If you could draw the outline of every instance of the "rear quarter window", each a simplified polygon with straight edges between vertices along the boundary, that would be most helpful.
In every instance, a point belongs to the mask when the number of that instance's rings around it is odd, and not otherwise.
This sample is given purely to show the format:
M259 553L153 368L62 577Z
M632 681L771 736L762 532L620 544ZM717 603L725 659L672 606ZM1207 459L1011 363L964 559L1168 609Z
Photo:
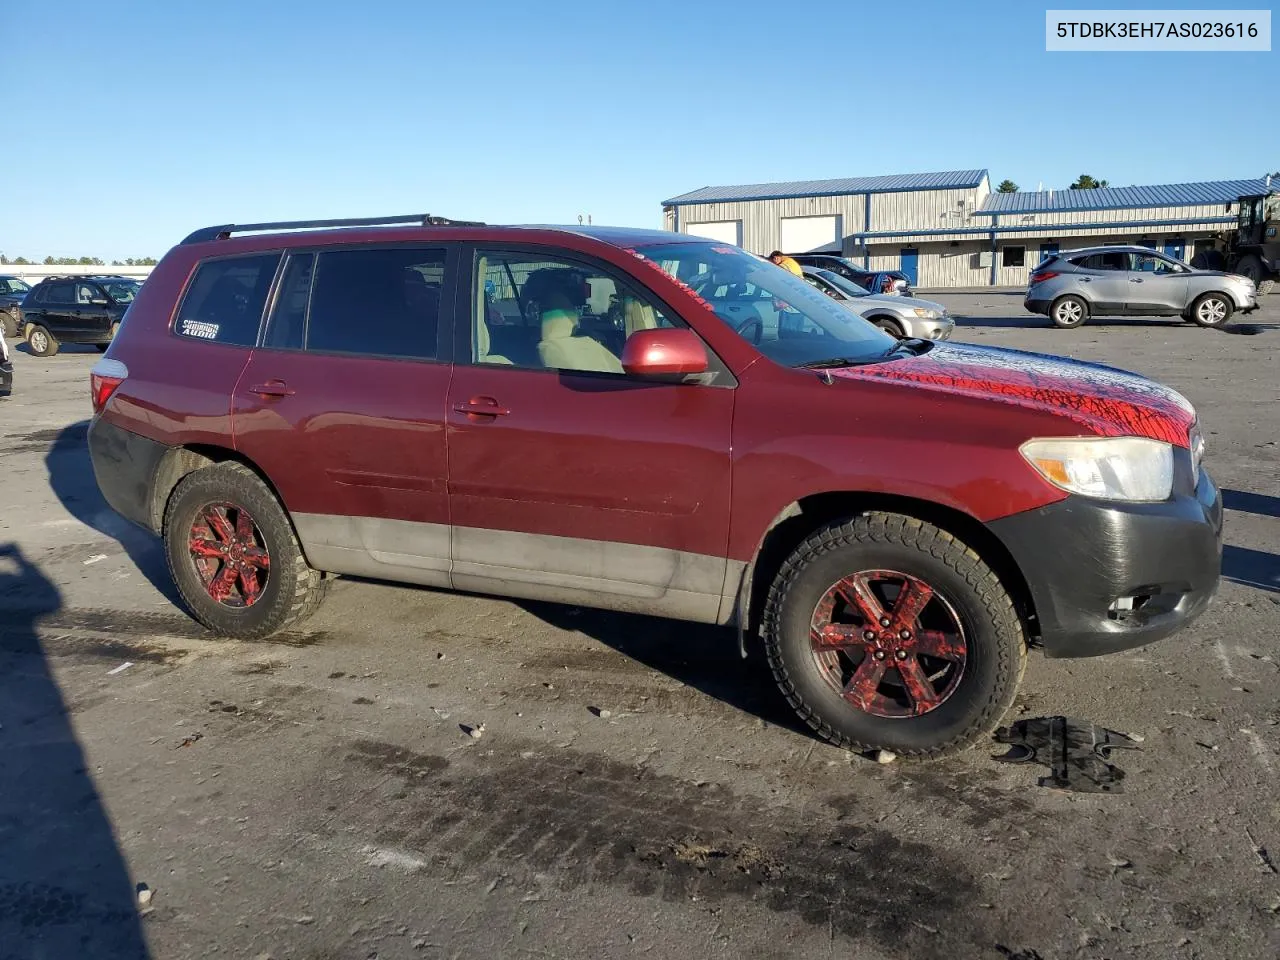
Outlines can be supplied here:
M273 253L205 261L198 266L181 304L175 327L177 334L189 338L240 346L252 346L256 343L268 294L281 258L281 253Z

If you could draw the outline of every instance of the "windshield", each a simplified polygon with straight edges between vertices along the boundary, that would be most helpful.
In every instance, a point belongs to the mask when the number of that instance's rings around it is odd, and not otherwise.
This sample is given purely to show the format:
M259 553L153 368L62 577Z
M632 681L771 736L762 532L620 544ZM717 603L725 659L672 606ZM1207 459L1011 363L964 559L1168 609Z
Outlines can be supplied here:
M739 248L712 243L674 243L637 248L634 252L685 284L705 301L718 318L770 359L784 366L802 366L840 358L852 364L878 361L893 351L897 341L811 286L806 280L766 261L759 260Z
M816 273L823 279L840 290L845 295L851 297L865 297L870 295L868 291L851 280L831 271L820 270Z
M126 280L106 281L101 283L111 298L118 302L127 303L133 300L140 286L136 281Z
M0 294L15 294L26 293L30 291L30 286L20 279L16 278L4 278L0 280Z

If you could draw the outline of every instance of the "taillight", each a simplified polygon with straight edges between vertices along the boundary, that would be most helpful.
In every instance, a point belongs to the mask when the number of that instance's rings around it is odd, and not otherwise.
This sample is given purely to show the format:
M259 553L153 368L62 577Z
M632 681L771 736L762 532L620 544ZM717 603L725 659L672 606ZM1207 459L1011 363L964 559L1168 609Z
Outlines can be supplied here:
M1055 271L1044 271L1046 272L1032 273L1029 279L1032 284L1043 282L1054 278L1060 275L1060 273Z
M103 358L90 371L91 389L91 399L95 415L101 413L109 399L128 376L128 370L124 363L115 359Z

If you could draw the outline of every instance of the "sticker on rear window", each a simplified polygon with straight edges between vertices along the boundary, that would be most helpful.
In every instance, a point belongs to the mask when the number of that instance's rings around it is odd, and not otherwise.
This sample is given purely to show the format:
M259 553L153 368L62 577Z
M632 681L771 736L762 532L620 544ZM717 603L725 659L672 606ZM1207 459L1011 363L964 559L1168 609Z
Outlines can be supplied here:
M182 334L193 337L212 340L216 339L220 328L219 324L190 320L183 320L181 330Z
M730 247L717 246L711 248L713 252L720 254L733 254L737 252L734 248Z

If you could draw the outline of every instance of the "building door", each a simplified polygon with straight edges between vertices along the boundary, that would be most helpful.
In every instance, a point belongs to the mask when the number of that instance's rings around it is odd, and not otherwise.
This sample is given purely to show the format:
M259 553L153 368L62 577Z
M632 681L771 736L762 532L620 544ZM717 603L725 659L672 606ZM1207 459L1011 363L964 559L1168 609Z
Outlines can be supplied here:
M1046 261L1049 257L1057 255L1060 249L1059 243L1054 242L1049 242L1040 244L1040 262Z
M912 249L904 248L900 250L900 265L899 269L907 276L909 284L914 289L918 284L918 250Z
M1168 238L1164 241L1163 250L1164 254L1179 261L1185 261L1186 244L1184 238Z

